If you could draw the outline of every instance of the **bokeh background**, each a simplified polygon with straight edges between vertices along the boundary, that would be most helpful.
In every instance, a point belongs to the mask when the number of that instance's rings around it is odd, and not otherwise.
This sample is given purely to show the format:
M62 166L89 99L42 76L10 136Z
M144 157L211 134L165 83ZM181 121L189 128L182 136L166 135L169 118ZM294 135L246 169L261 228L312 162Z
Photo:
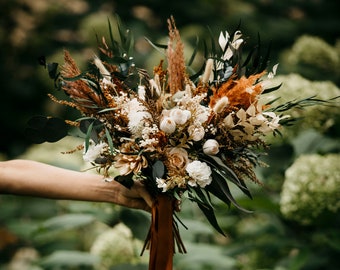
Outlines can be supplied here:
M135 39L135 63L149 70L158 63L160 55L144 38L164 44L167 33L166 19L173 15L189 52L195 48L196 37L209 38L209 28L218 37L220 31L242 29L248 48L255 46L259 37L265 50L271 44L271 66L279 62L277 81L284 84L277 94L283 100L314 96L327 99L340 95L340 29L339 4L337 0L289 0L285 1L263 0L184 0L180 1L134 0L98 1L72 0L9 0L0 2L0 125L0 159L24 158L36 160L63 167L79 170L84 166L80 154L62 156L59 152L72 149L79 141L68 137L55 144L32 145L25 135L26 122L34 115L70 116L74 112L51 102L47 96L49 92L58 95L46 71L37 60L44 55L49 62L62 62L63 49L69 50L80 65L84 65L96 53L97 37L108 36L108 18L114 27L117 13L124 25L133 31ZM255 211L253 214L243 214L233 208L225 209L216 202L219 222L228 235L225 239L212 230L198 210L185 201L180 217L189 229L182 232L188 255L175 254L175 270L222 269L276 269L337 269L340 250L339 214L340 204L340 115L338 102L330 106L317 106L290 112L297 116L305 116L295 126L284 131L282 137L270 138L272 145L269 155L263 159L271 166L257 169L259 177L264 184L262 187L251 185L254 201L238 196L241 205ZM148 254L138 256L149 225L149 214L112 205L81 202L57 201L7 195L0 195L0 269L147 269Z

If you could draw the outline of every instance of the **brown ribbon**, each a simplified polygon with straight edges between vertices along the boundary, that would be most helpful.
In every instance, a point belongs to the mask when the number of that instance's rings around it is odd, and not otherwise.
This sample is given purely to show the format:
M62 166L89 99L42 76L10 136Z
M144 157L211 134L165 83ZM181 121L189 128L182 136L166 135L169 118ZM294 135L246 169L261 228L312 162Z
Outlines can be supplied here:
M145 249L150 249L149 270L172 270L173 266L173 256L175 252L175 243L174 245L175 239L180 253L186 253L184 246L179 234L177 226L173 219L174 207L174 202L172 198L164 194L158 194L152 208L152 217L150 229L143 248L142 255Z

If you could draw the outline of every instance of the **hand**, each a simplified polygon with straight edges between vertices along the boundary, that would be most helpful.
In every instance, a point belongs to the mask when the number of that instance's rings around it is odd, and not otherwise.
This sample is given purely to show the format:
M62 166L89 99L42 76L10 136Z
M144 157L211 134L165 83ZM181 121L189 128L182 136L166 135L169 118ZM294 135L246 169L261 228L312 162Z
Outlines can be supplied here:
M153 201L152 197L151 196L146 189L144 185L140 182L135 182L133 186L129 189L124 186L120 184L120 188L118 188L117 201L116 203L120 205L125 206L132 208L140 209L145 210L150 212L152 207Z

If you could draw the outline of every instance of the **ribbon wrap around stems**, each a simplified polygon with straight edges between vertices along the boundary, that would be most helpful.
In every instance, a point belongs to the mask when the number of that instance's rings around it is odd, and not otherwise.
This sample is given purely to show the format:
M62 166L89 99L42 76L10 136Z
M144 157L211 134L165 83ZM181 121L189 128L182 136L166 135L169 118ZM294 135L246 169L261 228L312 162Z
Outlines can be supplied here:
M169 196L165 194L158 194L152 208L152 216L151 225L142 251L142 255L145 249L150 249L149 270L172 270L173 266L173 256L175 252L175 242L180 253L187 253L180 237L177 225L173 218L174 212L174 200Z

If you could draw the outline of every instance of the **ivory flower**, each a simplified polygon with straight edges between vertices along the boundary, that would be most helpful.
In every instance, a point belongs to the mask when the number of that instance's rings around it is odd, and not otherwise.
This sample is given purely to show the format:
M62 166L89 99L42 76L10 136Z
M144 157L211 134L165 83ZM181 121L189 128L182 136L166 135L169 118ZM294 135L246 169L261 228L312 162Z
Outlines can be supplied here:
M162 189L162 192L166 192L168 190L168 186L166 182L167 181L161 178L156 178L156 183L158 188Z
M178 108L173 108L175 109L170 110L170 112L169 116L174 120L176 124L181 125L185 124L190 118L191 116L191 112L187 110L183 110Z
M203 188L211 183L212 179L211 174L212 173L211 168L204 162L200 162L202 161L195 160L187 165L186 170L188 174L192 179L188 181L189 185L194 187L198 185Z
M197 141L199 141L203 139L205 134L205 132L203 127L198 125L192 125L188 127L188 131L191 138L192 136L192 140Z
M160 130L164 131L167 134L172 134L176 129L176 124L174 120L170 117L165 117L161 120L160 125Z
M219 143L214 139L208 139L203 145L203 152L207 155L216 155L219 151Z
M147 111L146 107L139 102L136 98L134 98L128 102L127 107L129 123L128 124L129 129L135 137L141 137L142 132L145 126L146 119L147 120L152 120L151 114Z

